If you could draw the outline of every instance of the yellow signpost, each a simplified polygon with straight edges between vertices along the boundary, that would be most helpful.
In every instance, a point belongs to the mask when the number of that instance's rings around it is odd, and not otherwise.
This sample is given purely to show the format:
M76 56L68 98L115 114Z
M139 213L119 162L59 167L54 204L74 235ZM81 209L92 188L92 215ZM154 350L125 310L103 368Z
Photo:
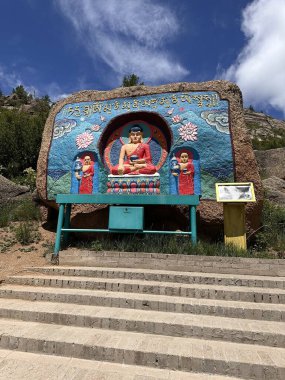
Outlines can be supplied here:
M242 249L247 249L246 240L245 213L245 202L256 202L255 197L253 183L249 182L250 183L216 183L216 190L217 202L223 202L224 224L224 238L225 244L230 244Z

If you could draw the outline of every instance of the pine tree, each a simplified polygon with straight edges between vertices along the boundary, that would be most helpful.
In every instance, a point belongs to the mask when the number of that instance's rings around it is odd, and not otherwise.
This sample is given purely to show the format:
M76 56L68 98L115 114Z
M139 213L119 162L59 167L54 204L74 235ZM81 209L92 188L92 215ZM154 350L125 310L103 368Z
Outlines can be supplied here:
M122 83L122 87L128 87L140 85L144 85L144 82L140 82L140 78L136 75L135 74L131 74L129 75L125 75L123 78Z

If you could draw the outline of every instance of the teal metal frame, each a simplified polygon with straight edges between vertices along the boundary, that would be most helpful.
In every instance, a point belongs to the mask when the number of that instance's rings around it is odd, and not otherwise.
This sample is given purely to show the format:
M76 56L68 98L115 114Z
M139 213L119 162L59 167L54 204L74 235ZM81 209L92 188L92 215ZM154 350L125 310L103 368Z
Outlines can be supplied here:
M132 233L172 234L178 235L178 234L191 236L191 240L193 244L197 243L196 209L199 204L199 195L185 195L181 196L171 195L128 195L106 194L57 194L56 201L59 205L59 211L53 260L58 261L62 233L63 235L63 243L65 246L68 242L69 232L113 232L130 233L130 231L121 229L116 230L104 229L70 228L70 222L71 208L72 204L97 204L120 205L137 205L184 205L189 206L189 231L170 231L144 230L132 231Z

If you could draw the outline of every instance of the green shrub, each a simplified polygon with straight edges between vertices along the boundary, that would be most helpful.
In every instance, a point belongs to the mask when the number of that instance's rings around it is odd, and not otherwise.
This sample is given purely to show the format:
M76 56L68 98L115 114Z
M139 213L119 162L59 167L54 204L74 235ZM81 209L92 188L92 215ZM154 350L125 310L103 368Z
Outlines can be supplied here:
M25 112L11 110L0 108L0 164L7 169L6 173L9 180L13 176L18 176L27 168L31 167L35 169L41 144L43 130L48 112L42 112L31 115Z
M40 235L38 229L38 225L37 223L29 222L21 222L14 227L13 228L16 240L23 245L28 245L32 243L36 243L40 241Z
M40 219L39 209L33 201L29 199L24 200L9 202L1 206L0 219L0 228L8 226L10 222L19 221L36 221Z
M264 150L280 148L285 147L285 130L279 128L279 129L274 130L274 135L272 136L268 136L263 140L258 139L260 138L255 137L252 139L252 143L253 149L258 150ZM253 129L253 126L250 126L251 129Z
M20 223L15 229L15 236L18 242L22 244L23 245L27 245L34 242L33 233L32 229L30 225L26 223Z
M21 201L17 202L14 202L13 207L11 211L11 220L14 221L26 221L39 220L40 218L39 210L35 203L32 200L29 199Z
M265 201L263 209L262 218L262 228L258 232L255 237L255 241L254 248L259 251L265 250L270 248L277 251L285 251L285 209L272 203L268 201Z
M11 216L12 204L8 202L8 203L0 205L1 209L0 216L0 228L6 227L8 226L11 219Z
M32 168L30 167L24 170L23 171L23 175L18 175L15 177L11 178L13 182L14 182L20 185L27 186L30 190L32 193L36 188L36 171Z
M4 205L4 206L1 205L0 222L0 228L2 228L8 226L9 222L9 214L8 207Z

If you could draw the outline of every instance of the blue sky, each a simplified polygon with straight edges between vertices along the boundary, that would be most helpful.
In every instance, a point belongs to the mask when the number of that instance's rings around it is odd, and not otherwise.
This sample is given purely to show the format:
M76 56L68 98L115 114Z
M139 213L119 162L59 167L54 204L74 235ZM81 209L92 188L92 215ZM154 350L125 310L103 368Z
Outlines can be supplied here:
M54 101L77 91L89 89L100 90L108 90L120 86L123 75L135 72L147 86L180 81L197 82L218 79L225 79L238 83L243 93L245 106L253 105L256 111L264 111L278 118L285 118L285 0L44 0L0 0L0 89L7 95L13 88L22 83L31 93L41 96L48 94Z

